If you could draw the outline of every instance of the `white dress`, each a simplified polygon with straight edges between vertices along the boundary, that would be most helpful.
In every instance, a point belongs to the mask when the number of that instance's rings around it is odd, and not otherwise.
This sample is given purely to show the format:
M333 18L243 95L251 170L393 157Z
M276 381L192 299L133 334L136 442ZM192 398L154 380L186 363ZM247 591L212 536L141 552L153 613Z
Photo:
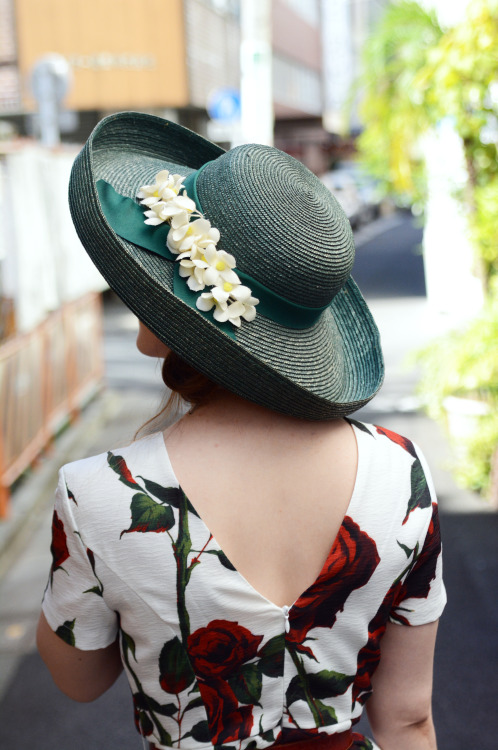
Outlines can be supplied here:
M382 428L351 421L358 444L358 470L354 490L342 524L317 580L293 603L282 609L263 596L234 568L178 484L160 432L122 449L68 464L61 470L55 505L52 548L53 562L42 608L52 629L65 641L85 651L107 647L119 636L123 663L133 695L137 730L157 747L209 750L214 746L263 749L277 741L293 741L324 732L330 734L347 730L358 720L371 690L370 679L379 661L379 643L389 620L405 627L437 621L447 601L441 575L441 548L436 500L424 458L412 442ZM355 733L355 750L376 748L369 739Z

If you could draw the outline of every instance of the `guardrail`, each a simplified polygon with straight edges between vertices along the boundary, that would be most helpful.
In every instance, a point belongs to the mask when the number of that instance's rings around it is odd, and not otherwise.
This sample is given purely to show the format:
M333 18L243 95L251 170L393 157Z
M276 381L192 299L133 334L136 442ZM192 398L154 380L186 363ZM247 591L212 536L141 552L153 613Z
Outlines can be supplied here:
M75 419L84 403L102 382L104 371L102 347L102 307L100 294L90 293L73 302L67 303L32 331L15 337L0 345L0 519L8 513L11 486L50 444L57 432L66 421Z

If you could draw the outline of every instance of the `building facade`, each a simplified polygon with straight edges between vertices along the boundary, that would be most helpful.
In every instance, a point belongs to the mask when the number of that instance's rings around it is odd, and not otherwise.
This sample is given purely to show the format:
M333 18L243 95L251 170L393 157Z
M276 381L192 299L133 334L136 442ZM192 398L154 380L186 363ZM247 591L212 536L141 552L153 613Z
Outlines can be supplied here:
M31 77L34 64L47 55L60 55L70 64L72 82L62 106L74 116L62 118L61 127L65 138L72 141L85 139L94 124L107 113L123 110L135 110L156 113L202 131L205 127L207 102L213 90L239 84L239 0L150 0L144 4L131 0L45 0L0 0L0 117L12 119L21 134L34 134L32 114L36 112L36 103L32 95Z

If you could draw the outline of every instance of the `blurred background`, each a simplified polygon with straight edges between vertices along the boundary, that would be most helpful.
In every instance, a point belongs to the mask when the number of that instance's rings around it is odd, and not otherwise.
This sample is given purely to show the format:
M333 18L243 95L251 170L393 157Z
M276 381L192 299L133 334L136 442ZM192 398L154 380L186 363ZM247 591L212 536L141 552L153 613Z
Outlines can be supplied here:
M440 498L453 586L438 664L436 707L442 750L469 750L480 726L480 750L496 748L498 725L485 680L493 681L497 654L496 527L498 504L498 0L146 0L0 0L0 716L0 745L12 748L79 747L69 728L78 722L81 746L100 747L83 714L54 697L49 709L56 712L60 734L38 735L47 707L40 709L39 696L52 694L34 650L34 627L48 567L50 511L56 469L63 463L131 440L136 427L157 411L163 391L158 369L133 350L137 322L120 303L87 258L74 231L67 206L67 184L73 160L98 120L111 113L127 109L157 114L194 130L226 148L249 142L270 143L292 155L318 175L343 206L355 233L357 257L353 273L378 321L386 360L386 382L378 398L357 416L414 436L429 457ZM16 718L27 704L40 720L30 729ZM120 721L113 692L106 702L106 719ZM455 673L454 644L458 641L463 673ZM474 724L458 709L459 701L467 702ZM102 740L101 712L91 722ZM119 747L134 747L135 737L126 735Z

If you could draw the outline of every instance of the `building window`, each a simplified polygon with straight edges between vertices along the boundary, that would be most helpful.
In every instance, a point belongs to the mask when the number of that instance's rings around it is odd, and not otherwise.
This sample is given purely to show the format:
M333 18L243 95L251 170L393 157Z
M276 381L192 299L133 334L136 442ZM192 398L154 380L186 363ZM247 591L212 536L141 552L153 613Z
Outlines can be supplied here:
M275 102L311 115L320 115L322 110L321 82L319 73L296 62L275 54L273 58L273 97Z
M295 13L314 27L319 26L320 20L319 0L283 0L284 3L295 12Z

